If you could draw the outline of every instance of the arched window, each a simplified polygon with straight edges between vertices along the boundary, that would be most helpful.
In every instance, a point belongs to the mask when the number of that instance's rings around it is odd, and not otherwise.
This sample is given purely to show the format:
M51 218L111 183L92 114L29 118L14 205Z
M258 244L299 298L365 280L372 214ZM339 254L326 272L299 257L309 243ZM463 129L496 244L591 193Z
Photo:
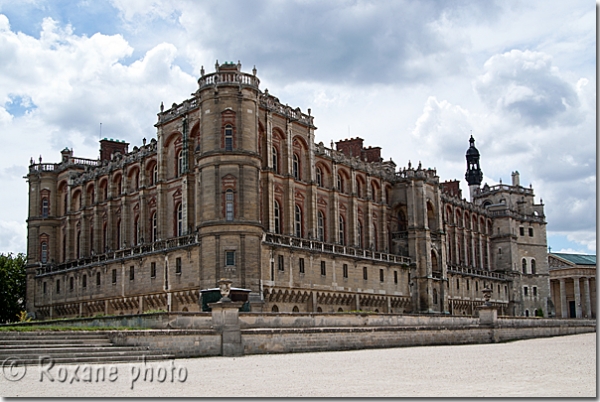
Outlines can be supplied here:
M104 223L103 228L103 248L104 252L107 252L108 250L108 244L107 223Z
M183 234L183 208L182 203L179 203L176 210L176 236L182 236Z
M154 242L158 240L157 231L157 212L154 212L151 217L151 226L152 230L151 237L151 241Z
M319 241L323 242L325 241L324 230L324 217L323 213L320 211L318 212L317 227L317 236Z
M233 190L230 189L226 191L226 220L229 221L233 221L234 217L234 197Z
M226 125L225 128L225 150L228 151L232 151L233 149L233 129L231 125Z
M292 312L299 312L299 310L298 306L294 306L292 310Z
M295 236L298 237L302 237L302 213L300 208L297 204L295 207L295 215L294 219L295 225Z
M377 188L376 188L374 183L371 183L371 187L372 197L373 202L378 202L378 199Z
M177 172L176 176L178 177L182 175L183 173L183 150L180 150L177 154Z
M281 224L280 207L278 202L274 200L274 230L276 234L281 234Z
M341 245L345 245L345 224L343 216L340 215L339 218L339 242Z
M81 233L82 232L78 231L76 237L76 257L77 259L81 258Z
M436 289L433 289L433 304L437 304L438 302L438 294Z
M278 156L278 152L276 147L272 147L272 161L273 169L274 173L279 174L278 160L279 160Z
M363 248L363 232L362 223L359 221L358 220L357 230L358 244L357 244L359 248Z
M119 219L117 222L116 244L116 248L117 250L122 248L121 241L121 222Z
M356 182L356 196L360 198L362 198L362 193L363 191L361 183L358 179Z
M140 243L139 222L139 216L136 216L134 222L134 244L136 244L136 245Z
M156 185L158 181L158 164L154 164L152 171L152 185Z
M522 270L523 274L527 274L527 262L525 258L523 258L522 261Z
M372 247L373 245L373 250L378 250L378 237L377 228L376 224L373 224L373 240Z
M337 174L337 187L338 191L343 193L344 192L343 187L343 180L340 174Z
M42 201L42 217L44 218L48 217L49 213L49 203L48 198L43 198Z
M316 169L316 183L318 187L322 187L323 185L323 181L322 172L320 168L318 166Z
M277 306L278 305L273 305L271 311L272 312L276 313L280 311L279 310Z
M293 175L296 180L300 180L300 173L299 158L297 154L294 154L293 157Z
M536 263L535 259L532 259L531 262L531 272L532 274L536 274Z
M43 264L47 263L48 259L48 247L47 242L42 242L41 245L41 253L40 257L41 261Z

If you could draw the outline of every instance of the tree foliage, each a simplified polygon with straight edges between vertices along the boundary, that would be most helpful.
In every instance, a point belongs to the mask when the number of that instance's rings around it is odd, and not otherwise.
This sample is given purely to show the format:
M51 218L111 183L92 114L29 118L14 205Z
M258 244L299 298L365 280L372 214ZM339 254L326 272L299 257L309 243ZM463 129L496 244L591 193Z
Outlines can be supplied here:
M24 254L20 253L15 256L11 253L6 254L0 254L0 323L13 322L18 321L18 314L25 309L26 285L26 273L25 268L26 258Z

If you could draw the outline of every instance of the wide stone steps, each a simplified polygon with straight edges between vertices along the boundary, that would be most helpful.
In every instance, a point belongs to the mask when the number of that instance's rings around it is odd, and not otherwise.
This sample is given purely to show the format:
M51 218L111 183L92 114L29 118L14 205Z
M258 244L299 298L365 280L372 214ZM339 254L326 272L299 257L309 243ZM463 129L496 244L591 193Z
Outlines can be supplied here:
M0 364L10 359L17 359L19 364L33 365L42 363L46 365L50 360L56 364L79 363L137 362L171 359L175 356L151 350L147 347L139 346L121 346L112 344L107 334L100 331L95 331L91 333L79 331L65 331L45 332L0 332Z

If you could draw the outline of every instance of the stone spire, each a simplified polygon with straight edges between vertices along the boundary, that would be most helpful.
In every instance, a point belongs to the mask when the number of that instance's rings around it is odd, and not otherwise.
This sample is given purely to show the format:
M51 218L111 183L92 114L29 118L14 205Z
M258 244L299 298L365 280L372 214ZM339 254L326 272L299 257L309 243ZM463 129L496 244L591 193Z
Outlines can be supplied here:
M483 178L483 174L480 168L480 161L479 163L480 156L479 152L474 145L475 141L472 134L469 141L470 142L470 146L466 153L467 167L465 178L469 185L471 201L473 201L476 192L479 188L481 184Z

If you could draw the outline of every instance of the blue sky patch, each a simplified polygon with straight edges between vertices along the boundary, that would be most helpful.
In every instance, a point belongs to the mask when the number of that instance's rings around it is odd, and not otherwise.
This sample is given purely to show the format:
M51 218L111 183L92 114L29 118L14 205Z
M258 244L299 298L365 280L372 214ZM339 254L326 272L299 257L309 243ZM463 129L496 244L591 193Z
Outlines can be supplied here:
M36 109L36 105L32 102L30 98L26 96L14 95L9 95L9 101L4 106L8 113L15 117L20 117L24 115L28 112L32 110Z

